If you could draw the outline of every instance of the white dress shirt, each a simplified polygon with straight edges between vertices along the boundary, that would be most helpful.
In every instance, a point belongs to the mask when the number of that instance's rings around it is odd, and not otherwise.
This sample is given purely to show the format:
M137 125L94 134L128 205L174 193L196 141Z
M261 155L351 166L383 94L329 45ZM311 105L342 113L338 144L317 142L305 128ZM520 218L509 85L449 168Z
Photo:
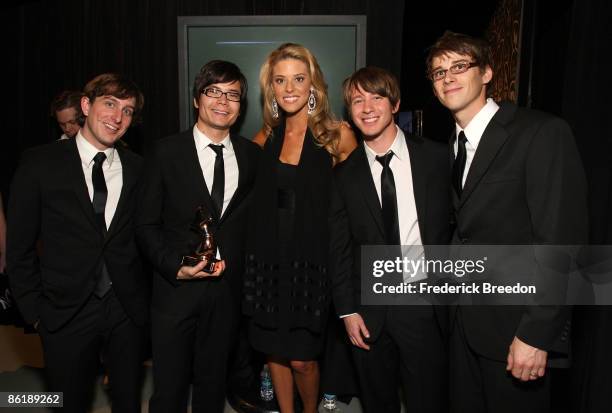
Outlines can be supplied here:
M237 160L229 134L219 143L215 143L197 128L195 125L193 131L198 158L204 178L209 194L212 192L212 188L214 177L214 167L216 155L213 149L208 147L211 144L221 144L225 146L222 151L224 160L225 182L223 205L221 215L223 214L232 198L238 186L239 172Z
M424 255L420 233L413 186L412 171L409 153L404 134L396 124L396 135L394 141L388 150L392 150L394 154L389 164L392 171L395 184L400 234L400 238L402 255L418 261ZM381 185L382 164L376 160L376 156L383 156L387 153L377 153L367 145L364 140L365 151L379 201L382 208ZM403 278L405 283L415 282L427 278L425 273L414 274L411 276L404 272ZM340 314L341 319L358 313Z
M462 179L462 187L464 186L469 169L472 163L478 146L484 132L489 123L499 108L493 99L489 98L484 106L474 117L463 130L457 123L456 126L456 135L457 137L462 130L467 138L466 147L466 162ZM456 138L453 145L455 157L457 156L458 145Z
M409 154L405 138L403 132L396 126L397 131L394 142L389 149L394 153L389 165L392 171L396 188L397 208L399 220L400 240L402 245L421 245L421 240L418 220L414 195L411 165ZM364 142L368 161L378 197L382 207L381 192L381 176L383 167L380 162L376 161L376 156L384 156L386 153L377 153L373 150Z
M105 207L105 221L107 229L109 228L115 213L121 193L123 183L122 166L118 152L113 148L109 148L103 151L107 156L103 163L102 168L107 188L107 199ZM87 141L79 131L75 138L88 191L90 199L93 203L93 195L94 191L92 179L92 170L94 163L94 157L100 151Z
M397 206L400 234L400 240L402 247L402 254L410 259L418 260L424 255L417 213L414 193L412 171L409 153L404 134L398 126L394 142L389 149L394 153L389 165L393 174L396 190ZM376 156L382 156L386 153L377 153L364 142L368 162L379 200L382 207L381 188L381 176L383 167L380 162L376 161ZM411 277L404 273L404 282L413 282L427 278L426 273L415 274Z

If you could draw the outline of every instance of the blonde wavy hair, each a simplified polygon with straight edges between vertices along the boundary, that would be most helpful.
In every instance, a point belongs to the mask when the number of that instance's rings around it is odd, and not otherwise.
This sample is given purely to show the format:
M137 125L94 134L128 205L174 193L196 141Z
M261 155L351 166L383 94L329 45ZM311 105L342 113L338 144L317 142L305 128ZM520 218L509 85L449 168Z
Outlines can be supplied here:
M288 59L295 59L305 63L308 69L316 101L316 107L313 113L308 116L308 126L311 131L318 146L324 147L334 155L338 154L337 149L340 138L340 130L341 122L337 121L331 112L327 95L327 85L319 65L313 54L306 47L292 43L284 43L269 54L261 69L259 78L263 99L264 132L268 135L274 127L278 126L282 118L274 119L272 115L272 102L274 95L272 84L272 75L273 67L280 61ZM279 112L283 111L279 106Z

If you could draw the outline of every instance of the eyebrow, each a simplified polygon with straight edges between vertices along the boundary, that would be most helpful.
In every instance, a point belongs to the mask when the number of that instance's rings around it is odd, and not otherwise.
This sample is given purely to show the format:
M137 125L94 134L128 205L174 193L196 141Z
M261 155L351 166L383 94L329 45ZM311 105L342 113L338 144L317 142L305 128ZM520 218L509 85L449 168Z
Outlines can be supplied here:
M291 75L291 74L287 75L277 74L272 76L273 78L280 77L284 77L282 78L289 76L289 77L294 76L307 76L307 74L305 73L300 73L302 72Z
M119 103L121 99L118 98L113 95L104 95L103 94L102 99L107 99L117 103ZM133 111L135 111L135 106L133 105L127 105L121 108L122 109L129 108Z
M449 67L454 65L455 64L463 62L469 62L470 60L470 58L463 58L459 59L456 59L451 61ZM431 71L435 71L442 68L443 67L439 65L431 69Z
M234 93L241 94L241 92L240 88L234 88L232 87L226 90L220 87L211 85L204 88L205 89L215 89L219 90L224 93Z

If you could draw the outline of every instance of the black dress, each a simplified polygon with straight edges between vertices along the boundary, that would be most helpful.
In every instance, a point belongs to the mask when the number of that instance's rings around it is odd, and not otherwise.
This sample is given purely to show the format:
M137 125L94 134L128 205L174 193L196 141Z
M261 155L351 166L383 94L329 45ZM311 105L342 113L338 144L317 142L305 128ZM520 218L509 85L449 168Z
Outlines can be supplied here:
M327 218L329 202L329 187L333 164L331 156L325 149L317 146L310 132L306 134L299 165L284 164L278 160L284 137L283 127L275 129L266 142L255 189L247 248L244 311L251 318L249 326L249 339L253 348L265 354L275 355L294 360L314 360L322 353L324 341L324 334L330 303L330 286L327 276L328 246Z

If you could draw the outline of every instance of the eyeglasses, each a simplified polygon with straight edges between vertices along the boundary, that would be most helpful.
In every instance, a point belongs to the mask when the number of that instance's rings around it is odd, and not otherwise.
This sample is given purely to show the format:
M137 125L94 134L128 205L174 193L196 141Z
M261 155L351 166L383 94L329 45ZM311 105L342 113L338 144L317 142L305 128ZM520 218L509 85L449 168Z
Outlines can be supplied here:
M204 88L201 93L207 96L213 98L221 98L222 94L226 96L227 100L235 102L239 102L241 99L241 93L233 91L229 91L225 92L219 89L215 88Z
M450 66L449 69L438 69L433 71L428 74L428 77L434 82L441 80L445 78L448 71L452 74L460 74L465 72L471 68L478 66L478 62L459 62Z

